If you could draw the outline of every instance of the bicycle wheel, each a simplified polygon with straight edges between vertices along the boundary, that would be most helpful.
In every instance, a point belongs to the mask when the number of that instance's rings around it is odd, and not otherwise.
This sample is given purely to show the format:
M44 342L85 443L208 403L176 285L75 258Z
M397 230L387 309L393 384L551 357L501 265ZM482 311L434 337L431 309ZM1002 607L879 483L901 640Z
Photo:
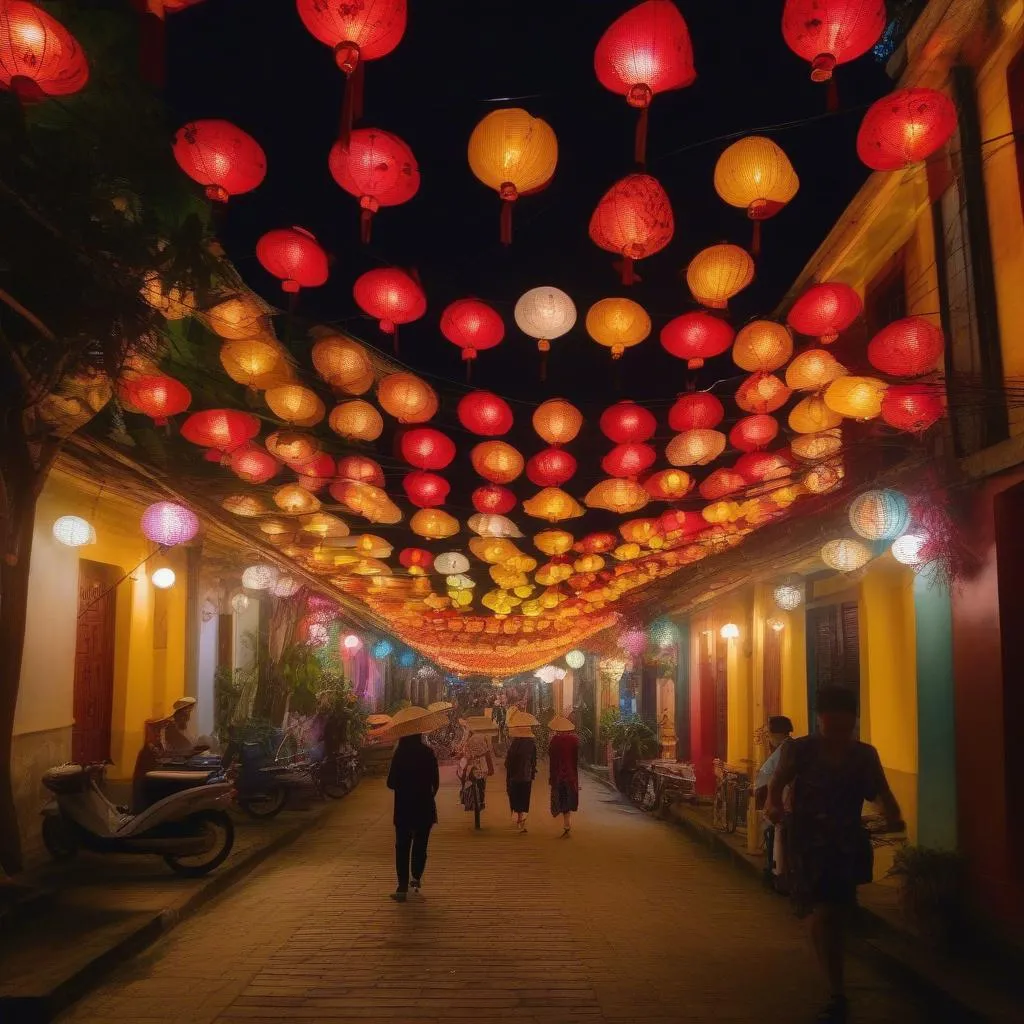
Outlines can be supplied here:
M634 773L629 790L629 795L632 802L638 806L642 806L642 802L647 786L647 778L648 774L644 769L639 769Z
M650 812L655 810L659 802L658 785L657 778L653 772L649 772L645 774L644 786L641 799L640 806L644 811Z
M320 769L320 786L324 796L331 799L339 799L345 796L350 788L347 778L339 759L333 759L322 763Z
M725 831L727 827L726 796L726 788L724 782L720 782L716 788L714 797L713 810L713 827L718 830Z

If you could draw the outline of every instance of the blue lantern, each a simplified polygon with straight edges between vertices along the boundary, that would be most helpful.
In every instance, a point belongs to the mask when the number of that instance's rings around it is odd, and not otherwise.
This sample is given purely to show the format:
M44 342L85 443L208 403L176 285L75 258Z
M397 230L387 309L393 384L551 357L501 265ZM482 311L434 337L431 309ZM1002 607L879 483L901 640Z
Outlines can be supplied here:
M393 646L389 640L385 639L381 639L374 646L372 650L372 654L375 659L382 660L388 657L393 651Z
M648 631L649 640L656 646L663 648L671 646L679 642L678 629L672 621L666 618L661 618L652 623Z
M399 666L408 668L414 665L416 658L415 654L410 650L404 650L399 657Z
M850 523L856 533L864 539L871 541L894 540L906 531L910 523L910 512L906 497L899 491L887 488L867 491L858 496L852 503L849 510Z

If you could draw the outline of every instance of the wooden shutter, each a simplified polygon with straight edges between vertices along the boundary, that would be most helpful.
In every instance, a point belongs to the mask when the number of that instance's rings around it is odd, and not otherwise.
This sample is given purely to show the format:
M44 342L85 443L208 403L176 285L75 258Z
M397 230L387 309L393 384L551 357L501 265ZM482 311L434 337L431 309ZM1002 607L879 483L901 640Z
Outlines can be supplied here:
M715 657L715 675L714 680L715 692L715 747L714 756L723 760L727 758L728 730L727 650L727 643L723 641L716 644Z
M781 654L782 642L781 633L766 625L764 629L763 684L764 713L766 718L781 714L781 689L782 659Z

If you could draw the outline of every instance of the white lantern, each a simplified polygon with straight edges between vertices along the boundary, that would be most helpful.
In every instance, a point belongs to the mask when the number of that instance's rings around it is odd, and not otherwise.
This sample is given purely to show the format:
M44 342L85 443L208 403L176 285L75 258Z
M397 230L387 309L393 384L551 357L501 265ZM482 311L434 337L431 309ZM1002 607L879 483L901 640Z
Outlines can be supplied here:
M775 588L773 594L776 605L781 609L787 611L793 611L803 603L805 587L803 578L797 575L791 575L784 578Z
M236 614L242 614L249 608L250 600L246 594L240 592L235 594L231 599L231 607Z
M517 325L524 334L538 341L538 349L544 353L550 348L550 342L564 335L576 324L577 312L573 301L563 290L550 286L541 286L529 290L520 297L514 309L514 317Z
M468 572L470 565L469 560L459 551L449 551L438 555L435 559L433 565L436 572L444 576L456 575Z
M891 545L891 552L896 561L909 566L919 565L923 560L921 552L927 541L926 536L914 534L904 534L896 539Z
M728 640L733 640L739 638L739 628L737 624L733 623L726 623L721 627L720 634L723 639Z
M537 670L534 674L543 682L549 684L565 678L566 670L552 665L547 665Z
M282 576L277 579L271 588L273 595L279 598L289 598L295 595L301 588L301 583L292 577Z
M469 518L467 524L472 531L483 537L498 538L520 538L524 535L514 523L504 515L495 514L477 513Z
M581 669L585 663L585 653L577 649L575 649L568 652L564 658L568 666L573 669Z
M785 627L785 621L776 617L771 617L766 620L766 624L776 633L781 632Z
M69 547L76 548L96 542L95 530L87 520L77 516L69 515L58 518L53 524L53 535L58 542Z
M154 571L151 577L151 580L154 586L160 589L167 589L174 585L176 578L174 571L168 567L163 567Z
M866 565L873 558L873 553L870 547L861 541L849 538L842 538L829 541L821 548L820 556L825 565L836 571L843 572L852 572Z
M242 584L246 589L255 590L269 590L277 580L279 575L279 570L273 565L266 563L262 563L248 567L242 574Z
M353 652L357 650L361 645L361 641L359 637L354 634L347 634L343 640L343 645L346 650Z
M309 625L307 631L307 644L310 646L319 647L324 646L328 643L329 637L329 631L327 626L321 623L314 622Z

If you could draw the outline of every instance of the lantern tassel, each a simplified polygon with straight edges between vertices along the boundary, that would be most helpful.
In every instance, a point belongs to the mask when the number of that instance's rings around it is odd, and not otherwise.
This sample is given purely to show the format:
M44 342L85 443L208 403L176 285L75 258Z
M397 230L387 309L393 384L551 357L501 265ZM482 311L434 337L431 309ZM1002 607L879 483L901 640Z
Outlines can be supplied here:
M642 168L646 166L646 153L648 126L648 113L649 107L645 106L640 109L636 127L635 140L635 153L634 151L635 162Z
M622 261L617 261L613 266L618 270L620 274L621 283L626 286L630 286L641 280L635 271L635 264L633 259L629 257L623 257Z
M500 219L500 240L503 245L510 245L512 242L512 202L507 200L502 200L502 205Z
M362 114L364 74L364 64L360 61L345 80L339 140L346 150L349 146L353 124Z
M827 93L827 109L829 113L836 113L839 109L839 98L837 82L833 74L828 80Z
M760 256L761 250L761 220L753 220L753 227L751 249L751 253L755 260Z
M360 214L360 237L362 244L367 244L371 241L373 211L363 208Z

